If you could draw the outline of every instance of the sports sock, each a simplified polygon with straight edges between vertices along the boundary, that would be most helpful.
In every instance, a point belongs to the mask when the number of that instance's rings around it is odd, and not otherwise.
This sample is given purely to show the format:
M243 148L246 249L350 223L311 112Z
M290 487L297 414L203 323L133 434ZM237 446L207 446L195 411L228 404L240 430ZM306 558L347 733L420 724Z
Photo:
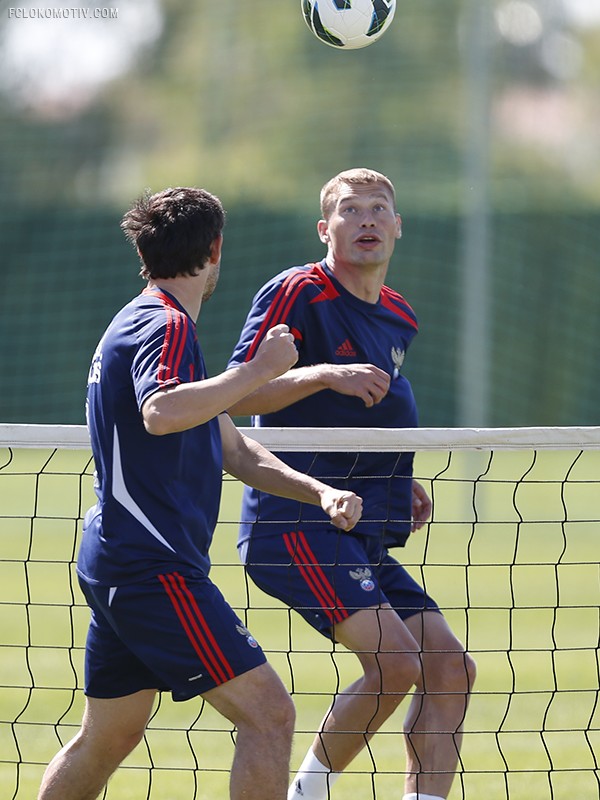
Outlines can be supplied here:
M438 796L417 792L415 793L408 793L403 796L402 800L445 800L445 798Z
M331 787L337 779L341 776L342 772L333 772L318 760L310 748L288 790L288 800L328 800Z

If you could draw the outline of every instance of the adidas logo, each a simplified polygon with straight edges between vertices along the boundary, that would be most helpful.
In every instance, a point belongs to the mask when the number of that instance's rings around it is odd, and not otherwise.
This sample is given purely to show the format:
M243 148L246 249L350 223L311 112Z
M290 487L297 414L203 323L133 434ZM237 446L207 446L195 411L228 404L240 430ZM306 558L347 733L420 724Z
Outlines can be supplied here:
M349 339L346 339L337 349L335 352L335 356L356 357L357 354L354 348Z

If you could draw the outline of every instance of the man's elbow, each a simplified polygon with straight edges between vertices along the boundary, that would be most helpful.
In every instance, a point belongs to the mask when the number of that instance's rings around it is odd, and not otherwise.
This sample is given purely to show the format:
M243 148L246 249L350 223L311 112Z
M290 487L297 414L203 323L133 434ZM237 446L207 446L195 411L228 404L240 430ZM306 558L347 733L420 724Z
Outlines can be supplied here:
M143 406L142 411L142 417L145 430L150 434L156 436L163 436L168 434L174 432L172 421L164 411L158 408L156 404L151 397Z
M144 417L144 426L146 431L150 434L156 436L163 436L174 431L167 425L161 415L149 415Z
M233 405L227 409L227 413L232 417L245 416L250 416L255 413L253 407L252 409L252 404L245 402L246 398L244 398Z
M242 398L230 407L227 410L230 416L234 417L245 416L256 416L272 412L278 409L277 405L268 401L265 396L257 392L254 392Z

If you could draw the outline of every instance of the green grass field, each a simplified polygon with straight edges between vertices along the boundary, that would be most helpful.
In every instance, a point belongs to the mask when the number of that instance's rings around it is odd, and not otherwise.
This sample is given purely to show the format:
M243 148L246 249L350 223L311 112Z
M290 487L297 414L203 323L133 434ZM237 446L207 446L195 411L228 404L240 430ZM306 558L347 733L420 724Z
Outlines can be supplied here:
M478 661L479 678L467 722L461 769L450 798L497 800L562 800L599 797L598 753L600 749L599 667L600 603L599 572L600 453L590 451L576 460L572 451L533 456L531 452L454 454L430 453L417 456L417 474L425 480L434 498L434 518L428 529L414 534L405 550L395 552L442 605L449 620ZM19 800L34 798L45 763L77 731L82 709L82 653L88 617L74 579L73 561L81 513L93 502L87 454L80 451L60 452L48 463L48 451L17 451L9 464L8 450L0 450L0 783L3 797ZM293 768L299 763L334 693L358 676L355 657L332 646L282 606L247 584L235 551L240 486L226 480L220 522L213 549L213 577L257 637L294 697L298 713ZM199 700L176 705L163 695L143 743L113 779L106 795L109 800L225 798L235 736L227 723ZM401 796L404 764L401 708L337 785L334 796L340 800L374 797L395 800Z

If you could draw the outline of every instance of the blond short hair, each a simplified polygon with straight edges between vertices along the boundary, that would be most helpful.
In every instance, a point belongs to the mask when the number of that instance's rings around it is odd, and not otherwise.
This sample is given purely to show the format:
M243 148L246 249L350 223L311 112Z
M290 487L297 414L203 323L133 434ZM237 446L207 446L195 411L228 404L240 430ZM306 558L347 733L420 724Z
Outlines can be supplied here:
M367 168L355 168L341 172L329 180L323 187L320 194L320 205L322 218L327 219L330 215L335 205L335 201L343 186L350 186L374 184L381 184L386 187L391 194L395 208L396 201L395 190L391 180L381 173Z

